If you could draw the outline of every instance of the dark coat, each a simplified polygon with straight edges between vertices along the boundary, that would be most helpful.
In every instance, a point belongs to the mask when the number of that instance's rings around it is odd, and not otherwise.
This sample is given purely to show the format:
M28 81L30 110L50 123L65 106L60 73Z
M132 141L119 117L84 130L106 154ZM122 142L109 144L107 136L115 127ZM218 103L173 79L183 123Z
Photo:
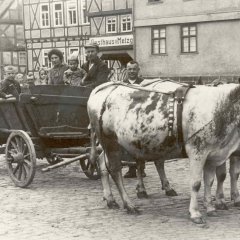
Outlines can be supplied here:
M97 58L95 61L93 66L89 70L89 65L90 65L89 61L83 64L82 67L87 73L87 76L85 82L86 86L94 88L99 85L103 83L108 81L108 76L110 72L110 71L107 66L107 64L97 57Z
M14 97L18 97L21 92L21 88L19 82L15 80L6 79L2 81L0 88L0 97L5 98L7 94L8 95L10 94L13 95Z
M140 77L138 77L136 81L135 80L134 84L140 84L144 79ZM128 79L129 78L127 78L122 81L124 82L122 83L131 84Z
M57 67L53 67L53 68L49 70L48 75L48 84L55 85L64 84L63 78L64 74L64 73L68 68L69 67L65 64L61 64L61 65Z

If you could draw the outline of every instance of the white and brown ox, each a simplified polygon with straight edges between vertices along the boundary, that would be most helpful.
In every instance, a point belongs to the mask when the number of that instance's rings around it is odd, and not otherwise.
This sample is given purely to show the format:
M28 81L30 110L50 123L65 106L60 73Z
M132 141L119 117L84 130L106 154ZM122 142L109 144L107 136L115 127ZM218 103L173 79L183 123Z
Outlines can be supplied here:
M100 157L101 168L105 168L103 162L107 162L107 167L117 186L125 208L131 212L138 211L128 197L123 185L121 170L122 148L136 159L138 167L138 193L144 195L146 193L141 176L141 161L154 160L161 179L164 179L163 188L167 185L168 190L171 190L166 178L163 166L164 152L168 147L165 143L169 134L168 123L168 104L171 97L167 93L175 90L180 84L169 82L158 83L154 82L144 89L114 84L101 85L91 93L88 103L88 110L91 126L104 150ZM204 196L204 203L209 215L215 211L211 196L211 189L216 172L218 182L216 196L216 204L221 208L226 208L223 192L223 184L226 174L225 161L240 149L240 87L236 84L229 84L216 87L199 86L189 91L183 104L182 125L185 149L190 161L191 197L189 209L191 220L196 223L201 223L205 222L199 210L197 196L201 185L202 173L204 180L205 189ZM238 159L232 157L230 164L231 186L231 196L236 205L240 205L240 199L237 187L237 181L240 170L240 165ZM102 180L104 191L104 196L109 204L107 205L117 206L112 196L107 174L102 170Z

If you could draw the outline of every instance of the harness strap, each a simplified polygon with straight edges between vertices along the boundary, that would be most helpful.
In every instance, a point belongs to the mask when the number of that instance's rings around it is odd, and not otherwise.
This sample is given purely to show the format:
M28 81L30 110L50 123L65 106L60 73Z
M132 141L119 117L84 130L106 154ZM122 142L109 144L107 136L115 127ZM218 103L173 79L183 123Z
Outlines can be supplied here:
M182 119L183 103L188 92L190 88L192 88L195 86L189 85L187 86L182 86L176 89L174 98L177 103L177 137L178 145L181 147L183 147L184 143L183 135L182 124Z

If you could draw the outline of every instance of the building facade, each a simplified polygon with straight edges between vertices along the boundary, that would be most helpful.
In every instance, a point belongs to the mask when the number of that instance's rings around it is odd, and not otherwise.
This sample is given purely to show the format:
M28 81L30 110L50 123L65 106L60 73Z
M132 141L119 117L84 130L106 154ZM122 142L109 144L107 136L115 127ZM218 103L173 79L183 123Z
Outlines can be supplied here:
M86 12L86 0L23 0L24 24L24 32L27 49L28 63L28 71L34 72L38 72L41 67L51 67L51 64L48 59L48 53L51 48L59 48L63 53L65 63L70 54L77 51L79 54L80 65L85 61L84 45L89 37L90 31L90 27Z
M132 22L133 14L132 10L133 4L133 0L87 0L87 14L89 19L90 25L90 34L89 43L97 43L100 47L101 51L100 55L101 59L108 61L109 67L115 70L116 76L120 76L119 75L120 70L125 67L127 62L128 62L134 58L134 53L133 48L134 44L133 29L133 20Z
M134 0L134 21L136 37L135 53L136 59L140 62L143 75L153 77L163 76L168 77L202 76L203 77L214 76L239 76L240 74L240 44L239 40L240 36L240 0L140 0L142 1Z
M24 73L26 70L26 53L24 39L23 23L22 6L22 0L0 0L0 74L2 79L4 74L3 70L4 66L8 65L12 65L16 67L18 72Z

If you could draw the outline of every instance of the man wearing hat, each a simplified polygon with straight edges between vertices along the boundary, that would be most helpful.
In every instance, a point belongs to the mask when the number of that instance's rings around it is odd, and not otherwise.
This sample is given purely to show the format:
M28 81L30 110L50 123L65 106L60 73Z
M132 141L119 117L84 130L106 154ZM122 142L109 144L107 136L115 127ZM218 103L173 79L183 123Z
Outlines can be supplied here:
M63 63L63 54L60 50L56 49L53 49L49 51L48 56L49 60L52 62L53 66L49 71L48 76L48 84L53 85L55 85L64 84L63 78L64 74L64 73L68 68L68 66L67 65Z
M3 98L7 98L11 96L9 95L12 95L17 98L18 98L19 94L21 93L21 89L20 84L19 82L15 80L16 72L16 70L14 66L7 66L5 67L4 68L5 75L4 79L1 84L0 89L0 97Z
M64 72L64 83L67 84L74 86L79 86L84 85L84 82L87 76L87 72L83 69L82 68L78 68L79 61L78 58L78 54L79 53L75 52L70 55L68 60L69 68L69 69Z
M87 57L87 62L82 65L82 68L87 72L87 76L84 82L84 85L94 88L99 85L103 83L108 81L108 76L110 72L108 68L106 63L101 60L98 56L99 51L99 47L96 43L92 44L85 45L85 49Z

